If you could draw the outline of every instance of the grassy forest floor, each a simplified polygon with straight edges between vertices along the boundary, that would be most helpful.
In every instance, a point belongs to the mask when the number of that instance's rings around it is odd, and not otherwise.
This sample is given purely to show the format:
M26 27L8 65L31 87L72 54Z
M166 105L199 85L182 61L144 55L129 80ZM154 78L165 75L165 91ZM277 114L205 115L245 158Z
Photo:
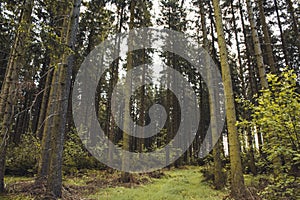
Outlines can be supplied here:
M200 171L201 167L187 167L183 169L176 169L166 170L145 175L134 175L132 183L120 183L119 179L119 172L108 173L107 171L90 171L72 176L65 176L63 192L64 199L73 200L85 199L94 200L148 200L220 200L227 196L228 192L227 190L219 191L214 190L204 179ZM43 188L38 189L33 187L33 178L19 177L6 177L8 192L8 196L0 196L0 200L32 200Z

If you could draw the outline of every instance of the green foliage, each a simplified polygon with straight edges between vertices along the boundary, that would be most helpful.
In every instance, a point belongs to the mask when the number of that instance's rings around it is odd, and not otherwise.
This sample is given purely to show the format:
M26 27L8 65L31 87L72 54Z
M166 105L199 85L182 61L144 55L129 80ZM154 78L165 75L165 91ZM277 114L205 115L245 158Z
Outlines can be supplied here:
M76 134L69 134L69 138L66 141L64 145L64 162L63 169L65 173L70 174L75 174L81 169L88 169L103 168L104 166L92 156L89 153L84 147L78 135Z
M264 141L262 148L265 157L268 162L272 163L272 169L274 173L274 177L270 182L270 183L261 194L268 199L272 199L280 197L283 199L296 199L296 191L299 191L300 180L299 179L299 168L300 164L299 160L300 146L300 96L296 91L296 81L297 77L293 71L285 71L279 76L270 73L267 77L269 84L269 89L262 90L260 95L255 98L255 104L246 101L246 109L248 109L252 112L251 121L243 120L238 124L241 127L251 126L252 130L260 131L263 135Z
M37 162L39 158L40 148L40 143L36 137L29 133L30 134L25 134L21 136L21 142L18 144L9 146L9 148L7 152L6 169L7 174L20 175L32 175L37 172Z
M275 200L279 199L288 200L295 200L299 199L300 195L300 188L299 183L300 185L299 177L295 177L290 175L286 173L281 173L280 175L273 180L271 180L271 184L269 184L261 193L260 191L260 195L266 199Z

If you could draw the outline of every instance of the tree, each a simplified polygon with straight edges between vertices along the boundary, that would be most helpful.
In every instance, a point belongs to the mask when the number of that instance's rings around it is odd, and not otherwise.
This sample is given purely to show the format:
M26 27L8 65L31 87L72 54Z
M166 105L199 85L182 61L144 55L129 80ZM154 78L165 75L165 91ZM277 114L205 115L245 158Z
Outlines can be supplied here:
M209 92L209 97L210 119L213 144L217 143L216 144L213 150L214 170L213 168L214 180L214 185L216 189L222 189L225 185L225 180L224 176L222 172L222 161L221 157L222 151L222 139L218 138L219 137L215 138L219 130L217 130L217 119L216 112L217 106L216 106L218 102L216 91L214 89L212 80L214 75L211 70L212 69L208 67L207 70L207 76L208 82L207 84L210 91ZM210 48L208 37L208 31L206 26L205 9L205 4L201 1L196 1L195 3L199 8L201 25L203 41L203 46L206 51L209 52ZM208 58L207 57L205 62L207 67L208 66L210 66L210 59ZM215 141L218 140L218 142Z
M278 1L276 0L274 0L274 6L276 14L278 26L280 33L281 42L282 46L282 50L284 57L285 62L285 66L283 67L288 66L290 66L291 62L290 64L290 58L287 51L286 37L285 39L284 34L282 24L280 17Z
M249 126L258 130L264 135L263 151L266 155L267 165L273 169L273 177L270 178L268 187L266 187L262 193L262 196L267 199L281 198L286 199L296 199L299 194L298 188L300 181L299 179L300 153L300 125L299 121L300 111L299 109L300 105L300 98L299 93L296 92L296 74L292 71L285 70L281 75L268 74L267 78L270 83L270 87L267 89L261 90L261 94L255 97L255 103L245 102L245 106L250 110L252 119L249 121L244 119L240 122L240 126ZM273 162L273 166L269 164Z
M165 28L177 31L183 33L187 30L187 26L186 11L184 7L184 1L174 0L164 0L160 2L161 4L161 9L160 18L157 19L157 23ZM166 106L166 110L169 117L166 123L166 127L167 131L166 139L169 143L175 135L180 123L180 114L179 107L177 99L171 92L167 92L165 98ZM182 73L184 69L185 65L181 58L177 55L173 53L169 52L161 52L161 56L166 66L174 69L174 70ZM171 88L171 86L179 84L175 78L175 74L171 73L171 70L168 68L163 71L165 80L164 83L166 88ZM175 161L175 168L182 164L182 157ZM166 150L166 163L169 163L170 152L168 148ZM167 44L172 46L173 44ZM168 40L165 42L169 42Z
M264 38L264 44L266 49L267 59L269 65L271 69L272 73L277 73L277 68L276 68L273 54L273 50L272 49L270 36L268 26L266 22L265 12L264 9L263 4L264 0L260 0L258 1L258 5L259 11L260 21L262 25L263 32Z
M247 0L246 2L247 6L249 21L250 21L252 37L254 44L254 48L256 60L257 65L259 74L260 81L262 88L268 88L268 83L266 79L266 72L263 59L260 43L258 35L255 21L253 11L252 5L250 0Z
M25 57L24 55L28 48L29 37L31 28L31 23L32 17L31 17L33 6L33 0L24 0L23 5L23 9L19 20L19 24L14 41L10 54L6 70L5 79L2 85L1 91L0 102L0 120L1 124L0 131L0 192L4 192L4 180L5 166L6 152L8 144L8 140L10 136L11 128L14 118L14 116L18 90L18 82L19 80L18 73L21 67L25 64L24 61Z
M42 147L42 155L40 165L38 181L40 181L46 178L47 184L47 192L55 198L62 196L62 175L63 149L66 121L66 117L68 106L68 101L71 83L72 70L74 62L74 58L71 51L75 49L75 45L78 25L79 15L81 0L74 0L74 2L64 1L66 2L51 2L50 6L55 6L56 10L55 17L57 24L55 24L55 32L56 36L53 41L51 48L51 65L54 66L53 77L50 91L45 124L44 127ZM54 49L54 45L59 45L60 48Z
M224 84L225 96L225 106L227 119L227 123L229 142L230 157L231 179L231 193L234 198L241 199L245 194L245 189L242 168L240 152L240 144L238 138L238 134L236 124L236 115L234 99L232 88L232 83L230 69L228 62L228 55L223 28L223 26L220 6L219 4L219 0L213 0L214 12L215 13L216 25L218 36L218 41L220 52L221 67L222 71L222 76Z
M121 180L124 182L129 182L130 180L130 174L126 171L126 167L129 166L129 158L123 155L122 158L122 175ZM134 18L135 20L134 12L136 4L135 0L131 0L130 3L130 13L129 30L132 30L134 27ZM130 114L131 113L130 108L125 108L124 113L124 130L133 130L132 129L132 128L127 126L130 126L129 120ZM130 139L129 134L124 131L123 134L123 148L126 152L130 150ZM132 88L132 83L130 80L130 85L126 84L125 92L125 96L127 97L125 100L125 106L129 106L131 104L130 102L130 98L127 98L130 96ZM126 68L128 74L133 67L133 52L128 52ZM133 43L133 38L129 37L128 41L129 49L132 47Z

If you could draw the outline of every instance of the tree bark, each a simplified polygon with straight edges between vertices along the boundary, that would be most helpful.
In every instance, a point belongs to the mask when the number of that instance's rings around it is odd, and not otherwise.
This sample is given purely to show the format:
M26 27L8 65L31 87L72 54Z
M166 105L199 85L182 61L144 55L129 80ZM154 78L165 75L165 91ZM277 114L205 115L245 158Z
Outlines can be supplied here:
M230 157L231 179L231 193L234 198L241 199L245 194L245 188L242 167L240 151L240 146L236 124L236 113L234 101L234 97L232 87L232 83L229 63L228 62L228 53L225 40L223 25L220 6L219 4L219 0L213 0L214 11L216 20L216 25L218 36L218 42L220 51L220 55L222 72L222 76L224 84L225 96L225 106L227 118L227 123L229 142Z

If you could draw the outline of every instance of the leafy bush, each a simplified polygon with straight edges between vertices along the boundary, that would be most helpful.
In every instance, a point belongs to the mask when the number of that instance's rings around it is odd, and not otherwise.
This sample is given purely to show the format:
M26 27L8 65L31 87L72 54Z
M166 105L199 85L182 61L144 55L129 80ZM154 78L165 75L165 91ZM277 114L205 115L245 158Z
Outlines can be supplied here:
M70 133L68 138L65 142L64 147L64 158L63 171L68 174L75 174L81 169L89 169L102 168L106 167L97 160L86 150L79 137L77 134Z
M8 174L19 175L23 176L24 175L32 175L37 172L37 165L39 157L40 151L40 143L38 139L30 133L21 136L21 140L19 144L11 144L8 149L7 153L6 168L6 173Z
M297 76L291 71L285 71L279 76L270 73L267 77L269 84L269 88L261 91L260 95L255 97L256 104L246 102L247 108L252 112L251 121L243 120L238 124L241 126L251 126L253 130L258 130L263 134L264 144L263 142L262 150L265 155L268 164L272 163L271 167L274 176L270 183L261 194L268 199L278 199L279 196L282 199L297 199L297 191L300 191L299 185L300 185L299 177L300 157L299 159L300 151L300 96L296 91L296 82Z

